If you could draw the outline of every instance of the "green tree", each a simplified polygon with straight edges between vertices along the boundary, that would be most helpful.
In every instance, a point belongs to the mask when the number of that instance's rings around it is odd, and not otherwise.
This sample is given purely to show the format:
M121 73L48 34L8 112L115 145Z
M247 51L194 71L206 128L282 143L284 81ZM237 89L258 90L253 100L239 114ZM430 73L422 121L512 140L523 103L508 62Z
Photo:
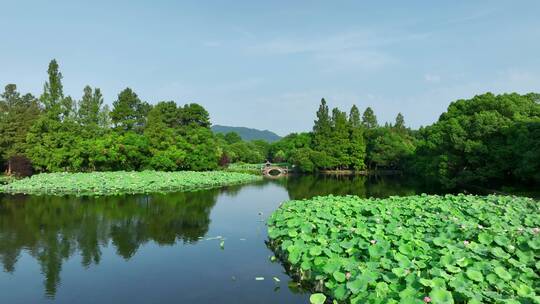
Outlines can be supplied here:
M216 169L218 165L218 160L221 155L212 132L209 127L199 127L193 128L193 127L184 131L183 135L188 144L186 151L187 152L186 159L186 165L185 169L194 170L209 170Z
M150 152L151 156L148 162L149 167L156 170L171 171L178 170L185 166L186 150L187 142L179 133L178 129L180 120L180 114L177 105L173 100L166 102L160 102L153 107L149 112L147 126L144 132L145 137L148 139Z
M251 142L239 141L232 144L228 147L228 151L233 157L233 162L256 163L261 163L265 160L265 156L262 152L258 150L256 145Z
M356 105L353 105L350 111L349 116L349 125L350 129L349 138L349 150L350 162L352 169L357 170L363 170L365 167L365 162L366 146L364 138L364 128L361 121L360 117L360 113Z
M111 120L116 130L120 132L134 131L138 133L142 133L146 122L146 116L150 110L151 106L147 103L140 100L136 93L129 88L126 88L119 94L117 99L113 103L113 109L110 113Z
M367 161L370 168L375 170L384 169L389 170L404 170L406 163L415 152L416 144L415 138L409 135L409 134L390 127L382 127L369 130L367 154Z
M81 125L86 128L93 131L97 130L100 125L100 113L102 109L103 101L103 97L99 88L93 89L89 86L85 86L83 96L78 105L78 120Z
M405 129L405 123L403 115L400 113L398 113L396 117L394 127L398 129Z
M27 136L27 146L26 155L31 159L34 166L38 171L77 171L81 162L80 158L74 156L79 154L79 149L81 148L79 135L81 132L78 124L71 120L64 121L64 122L54 119L50 119L48 114L39 118L30 129Z
M278 163L283 162L287 159L286 153L282 150L278 150L275 154L273 158L273 161Z
M172 101L161 101L156 104L148 113L148 125L158 122L163 124L167 128L177 129L181 126L182 113L182 108L177 106L176 102Z
M48 72L48 81L44 84L44 88L43 93L40 98L40 100L44 106L46 113L53 116L57 116L66 111L62 109L64 96L63 92L62 77L63 77L59 70L59 66L56 60L54 58L49 64L47 72Z
M235 132L229 132L224 135L225 142L226 141L228 144L232 144L243 141L239 134Z
M103 130L107 130L111 128L112 124L112 121L110 115L110 111L109 107L106 103L100 110L98 116L98 123L99 127Z
M263 156L263 160L267 160L270 159L269 156L270 146L271 146L269 142L265 140L252 140L250 143L257 151L258 152Z
M181 110L181 124L185 126L189 126L193 127L193 126L206 128L210 128L210 121L208 112L201 105L194 103L186 104Z
M302 172L309 173L315 172L317 169L313 159L314 151L309 148L304 147L296 150L291 153L290 161L296 168Z
M378 124L376 116L374 112L371 108L372 107L367 107L363 114L362 119L362 123L366 128L370 129L378 127Z
M467 184L495 184L525 179L531 182L532 175L521 176L526 172L525 167L538 168L537 157L531 157L517 146L526 147L534 153L538 154L534 148L538 146L535 125L540 122L540 106L535 99L535 94L520 95L515 93L498 95L487 93L468 100L459 100L451 103L446 112L442 114L436 123L420 130L419 135L420 139L414 163L414 170L429 180L436 181L440 184L449 188ZM523 141L516 145L515 138L519 138ZM526 138L519 135L533 132Z
M346 113L342 111L335 107L332 111L332 123L331 144L328 149L330 155L334 161L331 167L336 167L340 169L348 169L351 163L351 161L349 153L351 148L350 145L350 127L348 122Z
M48 82L45 83L43 93L39 100L44 104L45 111L43 115L34 123L28 132L26 140L26 155L31 159L34 166L38 171L71 171L76 170L82 161L77 157L80 146L80 128L73 118L74 107L74 103L70 96L64 97L63 91L62 78L57 62L52 59L48 69Z
M329 108L326 103L325 99L323 98L316 114L317 119L314 121L313 132L313 150L323 153L324 157L319 158L319 162L316 167L323 168L331 168L336 165L336 161L332 155L332 126L333 122L329 112Z
M0 159L9 160L12 156L19 155L24 155L27 147L26 138L28 131L38 118L41 112L37 99L30 94L21 96L17 89L16 85L12 84L7 84L4 91L0 96ZM7 169L7 173L11 175L11 165L8 160Z
M331 133L331 118L329 113L329 109L324 98L322 98L321 103L318 110L316 114L317 119L314 121L313 132L313 145L320 150L324 150L324 149L328 143L329 138Z
M284 137L280 140L271 144L269 149L268 156L271 159L275 162L291 161L289 160L296 149L305 148L312 148L312 133L305 133L292 133Z

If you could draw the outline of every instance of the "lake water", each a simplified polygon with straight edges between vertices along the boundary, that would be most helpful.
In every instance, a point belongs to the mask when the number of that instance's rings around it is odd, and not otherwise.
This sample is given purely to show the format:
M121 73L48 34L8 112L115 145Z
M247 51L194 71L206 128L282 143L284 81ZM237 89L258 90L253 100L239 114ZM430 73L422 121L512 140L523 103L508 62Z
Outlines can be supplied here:
M365 197L386 197L392 195L410 195L430 191L396 178L336 177L321 176L292 176L284 179L268 180L251 184L195 192L94 198L19 196L0 196L0 303L308 303L309 292L300 290L288 277L281 264L269 261L272 253L266 246L266 219L283 201L329 194L353 194Z

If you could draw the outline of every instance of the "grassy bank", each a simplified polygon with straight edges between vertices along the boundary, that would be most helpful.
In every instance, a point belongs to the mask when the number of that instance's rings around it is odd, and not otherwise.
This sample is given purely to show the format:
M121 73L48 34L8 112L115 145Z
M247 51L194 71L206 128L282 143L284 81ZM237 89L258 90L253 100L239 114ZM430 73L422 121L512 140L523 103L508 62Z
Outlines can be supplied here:
M153 171L131 172L118 171L116 172L70 173L52 173L35 175L29 178L21 179L0 187L0 192L15 194L20 193L42 195L65 195L70 194L82 196L128 194L195 190L250 182L261 179L261 177L253 175L231 172L214 171L208 172L193 172L189 171L175 172L161 172Z
M353 196L337 197L333 196L319 197L308 200L286 202L268 220L269 245L286 266L291 274L319 293L312 300L321 302L325 295L342 302L367 303L537 303L540 299L540 211L538 201L527 198L503 196L424 196L392 197L385 199L363 199Z

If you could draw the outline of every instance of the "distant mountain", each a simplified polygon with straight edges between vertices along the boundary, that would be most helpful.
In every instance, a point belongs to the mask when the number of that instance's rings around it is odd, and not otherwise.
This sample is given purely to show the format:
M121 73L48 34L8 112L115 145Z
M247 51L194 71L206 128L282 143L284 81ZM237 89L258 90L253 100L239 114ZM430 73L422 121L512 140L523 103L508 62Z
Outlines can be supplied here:
M236 127L217 125L213 125L211 128L214 133L223 133L223 134L231 132L235 132L240 135L242 139L247 141L256 140L264 140L271 143L280 140L281 138L280 136L268 130L260 130L251 128L241 127Z

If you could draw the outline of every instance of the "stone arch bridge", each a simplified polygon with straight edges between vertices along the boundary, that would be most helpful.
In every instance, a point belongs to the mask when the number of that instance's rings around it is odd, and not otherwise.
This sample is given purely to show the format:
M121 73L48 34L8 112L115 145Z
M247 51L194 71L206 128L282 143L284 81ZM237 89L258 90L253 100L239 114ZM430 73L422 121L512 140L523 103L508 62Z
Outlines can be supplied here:
M261 168L262 175L269 177L279 177L283 176L288 175L289 171L289 167L283 166L273 165L268 163Z

